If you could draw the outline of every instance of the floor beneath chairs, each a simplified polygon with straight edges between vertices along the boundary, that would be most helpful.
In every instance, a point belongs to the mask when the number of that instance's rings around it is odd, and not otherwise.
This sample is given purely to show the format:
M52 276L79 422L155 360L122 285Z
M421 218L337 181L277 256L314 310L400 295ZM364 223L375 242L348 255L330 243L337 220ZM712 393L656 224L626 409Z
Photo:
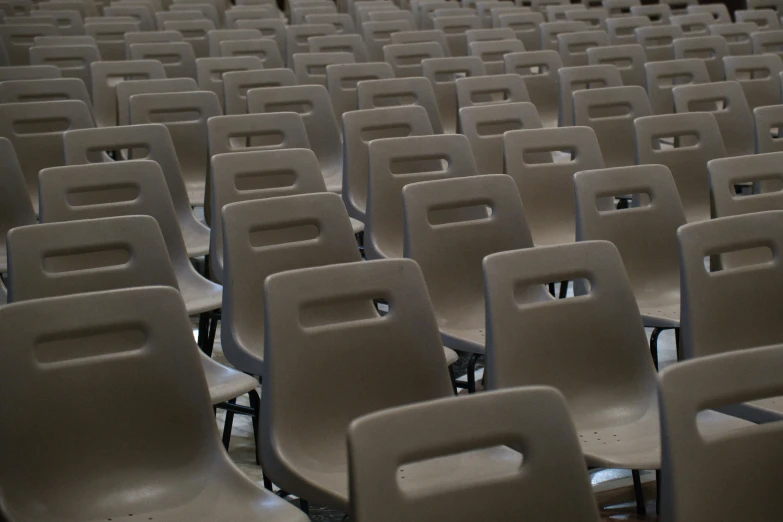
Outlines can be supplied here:
M657 521L658 517L655 513L655 481L653 472L643 472L642 477L648 515L637 515L630 471L620 470L597 470L592 473L591 478L597 501L601 511L601 519L605 521L618 520ZM237 415L234 421L229 452L231 458L250 479L262 485L262 470L255 464L255 458L252 425L249 417ZM659 338L659 358L662 369L677 360L673 331L664 331ZM344 514L327 508L311 504L310 509L311 520L320 522L348 520ZM455 373L460 380L466 380L466 372L468 357L465 353L455 365ZM222 363L227 364L220 345L220 332L217 333L213 358ZM476 379L480 386L483 369L479 362L476 373ZM217 418L219 429L223 430L224 412L220 411ZM237 401L241 404L247 404L247 400L245 396ZM647 329L648 338L652 330Z

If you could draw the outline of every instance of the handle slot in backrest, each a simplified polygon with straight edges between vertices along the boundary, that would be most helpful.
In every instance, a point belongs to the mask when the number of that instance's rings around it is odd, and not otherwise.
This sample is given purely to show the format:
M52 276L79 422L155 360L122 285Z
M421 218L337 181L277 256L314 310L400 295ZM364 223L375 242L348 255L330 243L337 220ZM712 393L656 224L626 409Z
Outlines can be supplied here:
M17 98L18 102L29 102L52 101L58 101L71 99L68 95L63 93L52 93L30 94L26 94L22 93Z
M494 213L494 209L491 201L481 198L456 202L452 202L448 204L434 205L428 209L427 218L430 225L434 228L468 222L476 222L489 221Z
M738 67L735 71L735 80L740 81L763 80L769 79L771 75L771 70L767 67Z
M701 48L699 49L685 49L683 57L687 59L716 59L716 53L715 49L711 48Z
M306 73L311 76L326 76L326 70L327 64L308 64L306 68Z
M255 132L251 130L232 133L229 134L229 145L232 150L240 150L244 148L251 147L279 148L284 146L285 142L285 133L281 131L270 130L270 131Z
M255 191L291 187L295 185L297 178L297 172L292 169L279 169L277 170L269 170L258 172L245 172L238 174L234 177L234 181L235 189L239 192Z
M511 97L511 91L507 88L487 88L483 89L478 89L470 92L470 101L475 104L490 103L495 103L501 101L508 101Z
M513 72L523 77L528 76L537 76L546 75L550 73L550 69L547 63L542 63L538 64L533 64L522 66L517 66Z
M689 112L701 111L704 112L718 112L730 110L731 107L729 98L723 97L711 97L709 98L705 98L693 100L689 100L687 106Z
M583 79L576 81L570 83L571 91L580 90L603 88L607 87L607 84L605 80L601 78L594 78L592 79Z
M357 89L357 83L363 81L376 80L381 79L376 75L360 75L356 76L345 76L340 79L340 87L342 90L351 91Z
M664 35L659 36L652 36L647 38L644 43L645 47L668 47L673 45L674 38L670 36Z
M338 52L353 53L354 49L352 45L345 44L339 45L326 45L322 47L318 52L323 53L331 53Z
M103 147L90 148L86 150L85 159L90 163L99 163L106 162L107 158L114 157L118 159L124 157L120 154L117 154L117 151L125 151L128 159L140 160L148 158L150 154L150 149L148 145L141 143L130 142L128 143L119 143L114 147L110 149Z
M46 64L53 65L59 68L63 69L67 69L82 68L86 67L86 63L83 58L71 56L72 57L45 57L44 62L45 60Z
M588 48L596 47L596 42L573 42L568 44L568 52L571 54L586 54Z
M417 104L419 100L417 94L413 92L400 92L392 94L380 94L373 96L373 106L378 107L388 107L404 105L410 105Z
M150 59L160 61L164 65L180 65L182 62L182 55L180 54L168 52L149 52L144 55L144 59Z
M740 247L734 247L727 249L717 249L707 253L704 259L704 267L706 272L711 273L719 273L732 272L738 270L744 270L750 267L757 269L762 267L771 268L777 257L772 245L756 241ZM731 256L732 260L731 266L734 268L724 269L720 260L724 256Z
M393 59L397 65L404 66L412 66L419 65L423 60L432 57L426 53L416 53L414 54L399 54L393 57Z
M577 155L577 149L574 147L558 147L541 147L524 149L522 153L522 160L524 164L528 165L547 164L555 162L559 163L576 161Z
M621 57L611 57L603 58L599 59L599 64L604 65L613 65L621 70L629 69L633 66L633 62L632 58L619 56Z
M454 82L459 79L470 77L470 71L467 69L454 69L446 71L440 71L435 73L435 83L450 83Z
M85 248L74 248L55 250L44 253L42 264L43 271L49 274L57 274L61 275L72 272L127 265L131 261L132 253L127 245L119 244L107 244L98 246Z
M102 186L83 187L72 189L67 191L65 196L66 202L70 207L78 207L122 203L135 201L139 198L140 192L140 186L130 183L122 183Z
M297 101L271 102L266 104L265 109L267 113L282 112L293 112L305 115L311 113L313 109L313 104L305 100L301 100Z
M31 117L14 121L13 126L14 133L20 136L30 134L36 134L59 133L65 132L71 128L71 120L66 117L47 117Z
M617 118L626 118L633 117L633 108L630 103L625 102L609 103L597 104L588 106L588 119L594 119Z
M367 324L384 324L380 322L391 320L394 304L389 295L383 291L368 291L361 292L301 303L299 310L299 324L302 328L310 333L348 326L359 322ZM387 312L381 315L376 310L374 302L381 302L386 304Z
M198 108L187 108L173 109L161 108L159 109L150 110L147 114L147 116L149 123L176 123L195 122L200 120L204 113Z
M508 119L495 121L479 122L476 126L476 132L480 137L501 136L507 131L520 130L524 128L523 123L519 118L510 118Z
M728 43L746 43L750 41L750 38L748 34L743 32L738 32L734 33L726 33L721 35L726 39Z
M412 127L407 124L397 124L395 125L383 125L364 128L361 131L360 138L365 144L375 139L401 137L410 137L412 132Z
M509 22L506 27L510 28L516 32L523 31L530 31L536 29L536 25L532 22Z
M110 87L116 87L116 85L123 81L149 80L152 77L148 74L144 73L139 73L137 74L128 74L108 75L105 79L106 85Z
M85 359L95 359L89 362L100 363L103 358L111 358L120 354L127 356L132 352L139 352L147 346L148 334L144 324L120 324L109 327L79 329L61 333L45 335L35 340L33 355L36 361L41 365L43 370L55 370L67 366L73 361L79 360L79 364L83 364Z
M553 305L562 304L563 300L582 299L589 297L592 292L592 283L588 276L584 274L563 273L559 275L555 273L552 277L539 281L520 281L514 284L513 293L514 299L519 307L535 306L546 303ZM573 291L567 291L565 298L556 299L551 291L558 285L568 285Z
M254 227L249 230L248 237L249 244L253 249L273 248L278 245L302 242L308 242L318 239L321 233L318 222L314 220L308 220L302 219L300 220Z
M611 192L603 192L596 194L595 201L596 209L600 215L608 215L617 212L626 212L629 210L639 211L651 208L652 198L650 191L632 190L625 190L621 193ZM617 202L631 200L631 206L618 205Z
M694 75L690 73L685 72L683 73L664 73L657 77L656 81L658 88L670 88L674 86L691 84L694 80Z
M484 62L503 62L505 56L508 52L508 50L499 50L497 51L485 51L480 53L480 59Z
M196 39L205 38L208 32L204 29L177 29L182 35L184 39Z
M698 146L700 141L700 136L698 132L684 130L675 133L655 134L651 136L651 146L653 150L657 150L693 148Z

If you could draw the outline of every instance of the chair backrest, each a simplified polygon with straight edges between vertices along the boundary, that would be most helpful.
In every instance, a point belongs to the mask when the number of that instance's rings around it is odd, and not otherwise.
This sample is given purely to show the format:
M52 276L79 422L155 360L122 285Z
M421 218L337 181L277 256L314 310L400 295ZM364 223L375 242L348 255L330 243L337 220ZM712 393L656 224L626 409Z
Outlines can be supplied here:
M483 63L478 57L454 56L455 57L433 58L422 60L423 75L431 81L438 102L438 106L445 133L456 133L458 126L458 107L456 87L456 80L465 77L483 76L487 73Z
M317 53L327 53L346 52L351 53L354 57L356 62L367 62L369 58L367 49L363 39L360 35L351 33L352 34L339 34L324 36L315 36L308 39L310 52Z
M326 67L330 65L345 64L355 63L356 60L353 54L348 52L313 52L311 53L296 53L293 58L293 70L296 76L298 85L320 85L326 87Z
M601 47L609 44L607 33L602 30L591 30L569 33L563 33L558 36L558 47L560 55L564 65L568 67L573 66L583 66L588 65L588 58L587 53L588 49Z
M700 411L717 407L733 405L749 399L770 399L783 393L778 379L782 347L777 345L684 362L669 368L661 375L662 468L663 504L670 520L708 520L717 517L750 517L756 520L770 517L781 505L772 485L778 481L781 470L773 464L781 453L780 442L780 424L775 422L757 426L739 424L734 431L712 439L704 437L700 432L696 418ZM715 483L726 489L724 494L715 499ZM728 469L754 479L737 480L737 475L726 473ZM703 502L707 499L712 499L707 508Z
M684 38L679 38L674 40L675 59L686 59L695 58L700 59L705 63L712 82L724 81L725 76L722 57L729 56L729 51L726 39L721 36L710 36L690 37L686 34Z
M101 59L105 61L119 61L124 60L130 56L124 37L125 34L136 33L140 32L140 22L131 17L115 20L103 18L99 20L86 23L84 30L85 34L93 38L101 56Z
M496 104L471 106L462 108L459 113L461 133L468 137L479 174L497 174L505 172L503 156L504 142L504 132L523 129L534 129L543 127L534 104L527 102L517 102L516 103Z
M611 45L620 45L637 44L635 32L636 28L652 26L650 19L646 16L628 16L620 18L609 18L606 23Z
M573 95L575 125L591 127L595 133L603 154L604 161L607 167L616 167L635 165L635 145L633 121L639 117L652 115L650 103L645 90L638 86L625 86L575 91Z
M466 41L469 47L472 42L489 41L494 41L514 39L516 38L514 31L509 28L487 28L483 29L471 29L466 32Z
M473 176L478 174L467 137L460 135L433 135L378 139L371 141L368 147L369 169L369 181L365 225L365 253L368 259L403 257L403 213L402 190L409 183L455 177Z
M59 10L47 10L46 15L45 16L54 18L59 34L64 35L75 36L85 34L85 26L83 18L79 10L65 9Z
M92 95L93 99L92 110L98 127L117 126L118 118L117 91L116 87L118 82L129 80L166 79L166 74L162 64L155 60L129 60L127 61L104 61L94 62L91 66Z
M723 58L726 80L738 82L743 89L746 99L751 110L763 106L781 104L781 84L780 75L783 70L783 62L776 54L765 54L761 55L739 56L728 56Z
M264 18L266 19L244 20L237 20L237 28L251 28L259 30L262 34L262 37L274 40L283 58L286 58L286 27L284 21L277 18ZM283 61L281 67L287 64Z
M358 521L392 522L398 516L408 519L468 521L483 517L490 506L513 519L579 520L586 522L596 522L598 518L575 429L562 396L552 388L532 388L496 391L464 398L452 398L396 408L360 417L351 424L348 434L351 511ZM524 462L517 473L495 476L493 482L451 483L444 477L443 490L414 497L406 494L404 482L397 478L400 465L417 466L409 461L412 454L427 460L463 452L494 447L498 444L518 452ZM571 500L565 505L542 505L540 500L552 494ZM377 439L390 436L393 442L378 448ZM466 415L477 421L466 429L462 425Z
M159 480L182 482L178 493L191 499L203 491L203 481L193 481L191 473L201 474L216 470L215 459L223 451L216 435L214 415L200 357L192 337L191 326L180 294L174 288L147 287L33 300L1 307L0 318L6 361L1 372L5 391L19 400L3 401L1 415L19 419L12 428L5 424L0 430L3 463L4 511L15 518L35 518L40 507L53 514L74 513L73 498L79 497L78 515L91 519L109 519L119 513L148 512L151 502L132 493L147 489ZM44 441L39 422L23 413L42 401L53 407L48 418L60 428L59 451L52 455L31 454L27 449ZM164 438L160 436L160 420L175 411L180 412ZM68 484L70 495L63 496L62 484ZM30 500L29 491L36 491L35 503ZM105 498L123 499L107 505ZM115 394L118 385L127 393ZM95 408L106 411L96 417Z
M284 64L282 56L277 44L270 38L258 38L260 39L238 40L227 40L220 42L220 57L254 56L262 60L264 70L265 69L283 68Z
M262 151L225 153L213 156L210 180L211 213L210 218L210 267L215 281L222 281L224 272L223 232L222 210L226 205L237 202L308 193L326 192L326 188L317 159L310 149L278 149Z
M749 22L741 23L729 23L716 24L709 26L709 34L715 36L720 36L726 39L729 54L734 56L753 55L753 46L751 36L752 33L757 31L758 27L754 24ZM722 4L713 4L717 6Z
M274 311L266 309L265 281L268 277L279 272L335 264L359 262L361 258L352 232L352 228L340 198L337 194L318 193L277 197L232 203L223 208L223 230L224 266L223 327L221 340L228 360L244 370L264 376L264 382L273 375L261 367L271 326L258 318Z
M616 66L607 64L603 65L590 65L579 67L563 67L558 70L559 80L559 127L574 125L573 94L576 90L612 87L619 87L623 85L622 78Z
M25 65L21 66L6 66L0 67L0 81L21 80L43 79L60 78L62 75L59 68L49 65L42 65L36 66Z
M384 61L383 50L384 45L391 43L391 34L402 31L410 31L414 28L408 20L389 20L385 21L373 21L365 22L362 26L363 34L368 51L370 61Z
M584 22L578 21L557 21L553 22L545 22L540 24L540 49L558 50L558 35L569 32L577 32L589 30L589 26Z
M747 22L754 23L758 26L761 31L766 31L780 29L781 26L779 17L773 9L750 9L748 10L736 10L734 14L736 22L741 23Z
M326 66L326 86L330 96L334 112L338 122L342 122L343 113L358 110L357 85L358 81L389 79L395 77L390 64L383 62L370 62L366 63L333 64Z
M595 8L583 9L571 9L565 13L565 19L569 21L578 21L586 23L591 30L606 30L606 21L609 17L607 9L594 7Z
M251 89L247 92L248 113L269 113L290 111L299 113L306 128L310 146L318 158L328 189L339 192L342 185L342 174L343 162L340 131L335 118L328 92L323 85L299 85L290 87L275 87Z
M293 55L297 53L304 53L309 52L309 47L308 38L314 36L321 36L337 34L335 26L331 24L300 24L286 27L286 62L290 68L293 64Z
M256 29L215 29L208 31L207 36L209 48L209 57L221 57L220 46L221 42L235 40L247 40L260 39L262 36L261 32Z
M0 136L8 139L12 144L24 175L29 195L33 203L34 208L38 208L38 175L41 169L63 165L63 135L66 130L90 128L94 126L89 108L84 102L76 100L62 100L37 102L0 104Z
M646 16L650 19L653 26L660 25L669 25L672 11L670 6L665 3L657 3L659 4L636 5L630 7L631 14L635 16Z
M198 86L202 90L208 90L214 92L217 96L222 108L224 97L224 91L222 75L228 72L236 71L255 70L263 69L263 62L258 56L235 56L231 57L201 58L196 60Z
M703 60L694 58L653 62L648 62L645 66L647 82L647 90L654 114L670 114L674 112L674 104L672 91L673 87L679 85L709 83L710 79L709 73Z
M469 77L456 80L457 102L459 109L476 105L499 104L522 102L531 102L526 86L524 78L516 74L499 74L497 75Z
M130 46L135 44L142 43L184 42L183 34L178 31L172 30L159 30L157 31L133 31L124 33L123 37L124 41L124 52L125 56L130 56ZM103 60L108 60L104 56Z
M719 4L698 5L689 5L687 8L687 13L690 14L707 13L713 18L713 22L717 24L731 24L732 20L727 7L723 4Z
M196 79L197 74L195 56L192 46L187 42L158 42L156 43L141 43L133 44L129 46L130 51L129 56L129 60L157 60L161 62L165 71L167 78L183 78Z
M343 185L342 196L350 217L364 221L367 208L367 197L369 177L368 143L374 139L413 136L430 135L434 133L426 110L418 106L400 106L352 111L345 114L342 120L344 141Z
M564 395L576 426L583 426L586 420L605 413L618 397L622 397L622 412L617 408L611 408L620 418L637 419L648 411L656 393L657 377L651 360L640 313L619 253L614 245L607 241L585 241L570 244L533 248L495 254L483 260L487 310L487 386L493 389L530 385L554 386ZM551 281L587 280L587 294L559 300L547 293L545 285ZM615 369L611 383L601 372L608 365Z
M524 80L530 100L536 105L543 124L548 127L557 126L559 110L559 80L558 71L562 66L562 61L557 51L549 50L533 51L506 54L504 58L505 64L505 73L510 74L519 74Z
M680 279L678 249L676 235L678 228L686 223L684 211L672 176L668 168L662 165L644 165L577 172L574 178L576 206L576 241L604 240L612 242L620 253L634 293L638 299L668 294L679 295ZM614 209L613 199L622 195L631 195L635 205L627 209Z
M474 42L469 44L469 52L471 56L475 56L480 58L484 64L487 74L492 75L496 75L503 74L505 69L504 60L504 56L509 53L521 52L525 51L524 45L520 40L516 39L481 41Z
M781 299L775 290L783 275L783 268L778 260L783 244L783 211L777 210L714 219L685 226L678 231L682 277L681 325L683 354L688 358L709 355L778 343L783 336L783 331L774 311ZM768 250L762 259L756 258L752 264L736 265L711 271L705 267L705 258L731 252L735 253L756 248ZM737 324L749 325L740 332L733 328Z
M783 126L783 107L780 105L772 105L774 106L759 107L754 110L754 117L756 124L756 145L758 153L778 152L783 150L783 140L779 129Z
M305 15L305 23L312 24L329 23L335 26L338 34L357 34L356 25L350 14L346 13L315 13Z
M662 164L669 168L673 176L679 192L688 222L698 221L710 218L709 188L706 163L710 160L725 157L726 153L718 124L714 116L709 113L695 112L677 114L652 116L639 118L634 121L636 137L637 163L641 165L648 164Z
M130 98L137 95L157 93L177 93L194 91L198 91L198 86L193 78L165 78L161 79L139 80L128 80L117 83L115 88L117 104L117 126L126 126L130 124Z
M357 83L358 109L366 109L395 106L418 105L424 108L429 115L432 127L435 133L439 134L443 133L443 128L437 102L432 84L427 78L398 78L361 81Z
M704 13L699 13L689 14L673 14L670 19L670 24L678 26L682 28L683 32L686 37L694 37L707 36L709 33L708 27L715 22L710 14Z
M152 11L148 6L141 4L133 4L126 2L112 4L104 8L103 14L107 16L126 16L131 17L139 23L139 29L143 31L154 31L156 27Z
M269 5L258 5L254 6L236 6L225 11L225 27L228 29L239 29L238 22L244 20L274 19L279 16L277 9Z
M417 77L423 76L422 66L421 61L428 58L441 58L445 56L444 50L440 43L433 42L416 42L418 43L395 44L388 44L383 47L384 60L392 66L395 76L400 78Z
M296 77L291 69L281 68L265 69L226 72L223 76L224 104L226 115L247 114L247 103L246 94L250 89L257 88L292 86L297 84ZM262 38L259 42L264 42Z
M683 37L683 32L680 26L670 25L653 25L636 28L635 33L637 41L645 50L648 62L669 61L675 59L674 48L674 40Z
M213 117L207 121L209 144L209 157L230 152L247 152L261 150L296 148L310 148L307 131L300 115L292 112L285 113L251 114Z
M773 53L783 58L783 51L780 49L783 48L783 30L778 29L753 33L751 37L753 44L754 54Z
M611 18L622 18L635 16L631 11L631 7L641 5L640 0L603 0L602 3L604 9L606 9Z
M24 80L15 80L0 82L0 103L16 103L64 100L79 100L88 105L91 103L89 94L83 81L77 78L52 78L50 79Z
M541 13L531 12L529 13L515 13L501 14L499 17L499 26L511 28L515 33L516 37L522 42L526 50L531 51L541 50L541 32L540 27L544 22L544 17Z
M11 66L19 66L30 65L29 49L33 46L34 38L40 36L54 36L58 34L58 30L54 25L46 24L0 24L0 40L6 51Z
M622 45L598 47L587 49L587 61L589 65L600 65L604 64L613 65L617 67L624 85L646 87L646 79L644 65L647 61L644 48L638 44Z
M0 193L0 272L5 272L7 267L6 250L6 238L8 231L16 227L35 224L37 219L28 191L22 169L17 159L12 143L7 138L0 138L0 183L4 189Z
M62 77L77 78L83 81L87 88L88 92L92 92L91 85L90 64L101 60L97 47L90 45L68 45L64 46L50 45L33 45L29 50L31 65L44 65L53 64L61 68Z
M180 20L168 21L164 22L163 29L178 31L183 34L183 38L186 43L190 44L193 50L195 58L209 57L209 49L208 32L219 26L213 20L202 18L203 19ZM207 4L199 4L199 7L209 8L211 6ZM194 8L198 7L193 5Z
M678 113L683 112L706 111L714 115L720 129L727 156L738 156L754 154L755 148L754 127L754 120L743 91L739 83L730 81L722 81L705 84L680 86L673 89L675 108Z
M468 53L466 31L482 27L481 18L472 11L473 14L469 15L449 16L438 16L433 20L434 28L444 33L449 53L452 57L465 57Z
M9 282L9 302L15 302L74 294L143 286L168 286L179 288L173 271L164 240L157 222L152 216L125 216L31 225L16 228L8 234Z

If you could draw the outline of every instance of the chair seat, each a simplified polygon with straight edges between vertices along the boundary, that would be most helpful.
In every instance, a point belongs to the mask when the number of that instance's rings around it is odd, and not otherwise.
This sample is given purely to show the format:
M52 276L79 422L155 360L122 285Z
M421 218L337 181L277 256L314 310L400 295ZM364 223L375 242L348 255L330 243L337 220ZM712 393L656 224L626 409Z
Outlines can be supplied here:
M441 326L440 331L443 344L448 346L452 349L471 353L481 354L485 354L485 328L469 328L465 327L461 328L444 326Z
M186 221L183 223L180 219L180 224L188 256L192 258L205 255L209 252L210 234L210 229L193 218Z
M245 394L253 390L259 386L258 380L254 377L223 365L213 360L202 353L202 362L210 394L212 404L218 404Z
M363 232L365 226L363 222L353 218L350 218L351 223L354 235Z
M188 187L188 198L191 206L196 207L204 207L205 191L203 187L199 188L192 188Z
M179 287L185 303L188 314L193 315L208 311L215 310L221 307L222 301L222 286L201 277L192 277L184 281L178 277Z
M673 300L668 301L663 299L653 301L651 300L639 299L638 303L645 327L660 328L675 328L680 326L680 300L679 295L675 295Z
M444 350L447 366L447 367L450 366L456 362L459 358L458 354L453 350L449 348L445 347L444 346Z

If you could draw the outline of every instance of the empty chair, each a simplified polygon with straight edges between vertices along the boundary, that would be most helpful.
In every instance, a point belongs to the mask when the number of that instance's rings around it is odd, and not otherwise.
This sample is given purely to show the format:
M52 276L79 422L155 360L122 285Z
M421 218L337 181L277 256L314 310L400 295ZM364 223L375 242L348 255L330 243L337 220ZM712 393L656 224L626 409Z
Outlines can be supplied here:
M443 134L443 128L437 102L432 84L427 78L421 77L417 78L400 78L360 81L357 85L358 109L368 109L382 107L406 105L418 105L423 107L427 112L430 118L432 127L436 134Z
M61 46L35 45L30 48L30 64L35 65L43 65L54 64L60 68L63 77L78 78L84 82L89 92L91 91L90 64L101 60L97 47L88 45L73 45Z
M437 99L440 116L446 133L456 133L458 125L457 116L458 105L457 101L456 84L457 79L466 77L483 76L486 72L483 62L477 57L454 56L450 57L426 59L422 61L423 75L431 81Z
M445 56L444 51L441 45L435 42L418 42L420 43L397 44L390 44L383 47L384 60L392 66L395 76L401 78L423 76L421 61L425 59L432 58L441 58Z
M780 163L783 153L773 152L744 157L724 158L710 161L708 165L713 218L718 218L783 209L783 201L779 193L779 189L783 175L783 168ZM769 256L763 249L749 249L733 252L727 251L714 258L713 268L720 267L726 269L734 268L753 262L766 262ZM753 194L739 195L736 187L752 183L755 189Z
M558 35L569 32L577 32L589 30L589 26L585 23L580 21L558 21L554 22L545 22L540 24L540 49L558 50Z
M753 54L753 46L751 36L752 33L758 30L757 25L749 23L724 23L712 25L709 28L710 35L716 36L720 36L726 39L729 55L736 56L749 55Z
M164 22L164 29L179 31L183 36L184 41L190 45L194 54L194 58L203 58L209 56L209 40L208 35L209 31L214 30L217 26L214 21L207 19L193 19L195 20L168 21ZM198 4L207 7L211 6L203 4Z
M162 232L181 294L189 314L196 314L220 308L222 288L201 276L190 262L161 169L154 161L139 160L135 161L56 167L44 170L40 175L41 191L41 221L45 223L130 215L149 215L155 218Z
M193 48L188 42L160 42L156 43L141 43L130 45L129 60L157 60L161 62L165 71L167 78L187 78L196 79L197 75L196 60Z
M559 126L572 126L574 121L573 106L573 94L576 90L611 87L618 87L623 85L621 76L616 66L606 64L604 65L591 65L579 67L563 67L558 70L559 80Z
M33 46L34 39L39 36L53 36L58 34L57 28L53 25L45 24L0 24L0 41L4 47L8 57L9 65L14 66L19 66L30 65L29 49Z
M0 138L0 179L3 189L0 193L0 273L7 272L7 261L6 238L9 230L21 226L35 224L37 219L29 195L22 169L18 162L12 143L7 138ZM3 288L3 297L5 297L5 289Z
M783 126L783 106L779 105L773 105L775 106L759 107L754 110L754 116L756 127L756 136L757 152L761 153L776 152L783 151L783 141L781 137L779 129Z
M774 53L783 59L783 30L777 28L777 30L757 32L752 34L751 37L753 44L753 50L755 54Z
M707 13L696 13L692 14L676 14L670 17L670 23L680 27L683 31L685 37L707 36L709 33L708 27L715 22L712 16Z
M442 16L436 17L433 21L435 29L442 31L443 30L450 55L454 57L462 57L468 54L466 31L473 29L477 29L482 26L480 18L477 15L473 14L468 16Z
M85 33L93 38L103 60L108 61L118 61L125 60L129 55L123 35L140 31L139 22L129 17L127 21L96 21L85 24Z
M709 160L725 157L726 153L718 124L714 116L708 113L684 113L678 114L652 116L639 118L634 121L636 135L637 163L641 165L650 164L659 164L667 166L674 177L688 222L700 221L710 218L709 187L706 164ZM673 146L667 146L661 142L673 141Z
M653 115L646 91L640 86L623 86L576 91L573 95L575 125L591 127L596 135L607 167L616 167L635 165L635 145L633 121L639 117Z
M599 47L592 48L587 50L587 61L589 65L614 65L619 71L623 84L627 86L635 85L636 86L645 87L646 81L644 66L646 62L646 54L644 48L637 44Z
M720 36L705 36L701 37L687 37L674 40L675 59L689 59L694 58L703 60L706 66L712 81L715 82L724 80L725 76L723 65L723 57L729 55L726 39Z
M469 51L471 56L475 56L480 58L484 64L487 74L492 75L496 75L503 74L505 69L504 60L504 56L509 53L526 51L521 41L514 39L507 40L483 41L474 42L469 44Z
M344 52L314 52L312 53L296 53L293 58L293 69L299 85L320 85L326 87L326 68L330 65L355 63L356 59L352 53Z
M308 38L312 36L320 36L336 34L338 32L333 24L300 24L286 27L286 62L290 68L293 64L293 54L298 53L309 52Z
M77 78L54 78L50 79L26 80L16 80L0 82L0 103L8 103L31 102L65 100L79 100L88 105L91 103L89 94L82 80Z
M778 55L771 54L743 56L728 56L723 59L726 76L726 80L739 82L743 90L750 109L770 105L775 105L781 103L781 93L780 74L783 70L783 63Z
M753 117L741 86L736 82L723 81L706 84L677 86L673 90L675 108L678 113L685 112L706 111L714 115L720 129L727 156L738 156L754 154L755 148L754 125Z
M94 126L89 108L84 102L76 100L61 100L36 102L0 104L0 136L8 139L12 144L23 172L29 196L37 212L38 206L38 177L40 170L49 167L64 165L63 150L63 137L64 129L86 129Z
M669 61L675 59L674 46L674 40L683 37L682 29L678 26L672 25L654 25L648 26L638 27L635 31L637 41L644 49L648 62Z
M136 95L156 93L165 93L186 92L198 90L198 86L193 78L165 78L163 79L137 80L122 81L116 84L117 114L117 122L118 126L126 126L130 124L130 98Z
M578 520L596 522L598 518L577 437L564 400L557 391L541 387L496 391L464 398L452 398L389 409L361 417L351 424L348 435L351 511L357 521L392 522L398 516L408 519L451 520L464 522L487 516L489 507L514 519ZM441 493L431 493L412 498L404 494L409 486L423 492L436 480L442 480L448 489ZM412 451L434 460L405 463L405 480L398 479L400 462L404 462ZM566 503L541 506L541 499L551 493L570 500ZM497 478L496 482L482 484L480 476L485 473ZM523 473L519 473L519 462L509 457L515 453L521 457ZM379 447L376 440L387 437L390 442ZM464 418L476 419L468 428L464 426ZM533 454L542 459L529 461L524 456ZM447 457L438 462L434 457Z
M560 55L564 65L568 67L573 66L583 66L588 65L588 57L587 53L590 49L608 45L608 37L605 31L600 30L594 31L586 31L570 33L563 33L558 36L558 46Z
M457 101L459 109L475 105L500 104L519 102L529 102L530 98L523 78L515 74L501 74L489 76L480 76L469 78L461 78L456 81Z
M391 43L391 35L396 32L413 30L411 23L407 20L390 20L386 21L372 21L363 23L363 34L368 51L370 61L384 61L383 51L383 47L387 44Z
M674 112L674 105L672 89L678 85L710 83L709 73L703 60L695 58L645 63L645 70L648 94L654 114L670 114Z
M122 160L114 163L103 151L131 150L129 157L134 160L134 154L140 154L141 158L151 160L159 165L164 177L167 189L188 255L193 258L204 255L208 252L209 240L209 229L199 222L190 206L186 187L180 169L175 148L167 128L160 124L150 124L75 131L68 131L63 138L65 165L84 165L90 163L113 163L123 164Z
M435 135L391 138L370 141L368 148L369 177L365 224L365 254L368 259L403 257L403 212L401 195L403 187L411 183L451 177L472 176L478 174L467 137L459 135ZM395 174L400 169L404 171L404 175Z
M300 85L289 87L275 87L252 89L247 93L248 113L269 113L287 110L300 113L305 126L310 144L318 159L328 190L339 193L342 187L342 178L343 158L340 133L328 93L325 87L318 85Z
M263 63L260 58L253 56L236 56L232 57L206 58L200 58L196 60L197 74L197 81L201 90L208 90L214 92L217 96L222 108L224 98L223 83L222 75L228 72L261 69L263 68Z
M544 127L554 127L558 126L559 108L559 80L558 71L562 66L562 61L557 51L549 50L529 52L509 53L504 57L505 65L505 73L510 74L517 74L523 77L530 100L535 104Z
M0 67L0 81L19 80L37 79L60 78L62 75L59 68L51 65L45 65L31 66L28 65L24 66L6 66Z
M770 9L754 9L752 10L736 10L734 14L737 23L743 23L747 22L754 23L758 26L761 31L766 31L780 29L781 25L780 20L776 12Z
M319 36L315 36L308 39L310 50L313 53L341 53L345 52L350 53L354 56L356 62L367 62L369 57L365 43L361 36L357 34L335 34L337 35Z
M67 521L118 518L133 514L140 518L169 518L173 520L210 520L222 516L239 519L261 517L271 520L299 522L308 519L291 506L253 484L229 459L218 439L202 364L192 338L191 327L178 292L174 288L147 287L33 300L1 307L0 322L8 365L3 365L4 390L20 400L3 402L3 418L20 418L12 430L3 430L0 436L5 442L3 460L19 470L20 458L42 433L37 422L20 414L40 400L55 407L49 416L64 436L59 443L62 452L39 459L25 458L30 473L4 479L4 513L17 520ZM54 340L57 355L50 363L39 367L32 356L41 337ZM170 484L152 498L139 493L160 486L162 480ZM177 420L166 427L166 436L162 435L162 421L178 411ZM28 491L36 491L36 501L29 500ZM105 480L111 474L124 480ZM106 411L96 417L95 407ZM74 331L74 323L84 327ZM118 385L125 393L116 394ZM95 378L97 371L105 378Z
M341 122L344 113L358 109L357 88L357 82L362 81L384 79L390 79L395 76L390 65L384 62L370 62L366 63L332 64L326 66L326 84L337 121Z
M523 44L526 50L533 51L541 49L541 26L544 22L544 16L540 13L530 12L532 13L516 13L502 14L499 18L500 27L507 27L513 29L516 36Z
M223 78L224 101L225 115L247 114L247 103L246 94L248 90L255 88L290 86L297 85L296 77L291 69L281 68L261 69L242 71L233 71L224 73Z
M631 14L635 16L646 16L650 19L653 26L664 25L669 25L672 12L670 6L665 3L656 3L658 4L638 5L634 5L630 7Z
M96 125L100 127L115 126L118 122L118 110L116 88L118 82L130 78L139 80L162 79L166 77L164 69L161 63L155 60L128 60L126 61L104 61L94 62L91 66L92 95L93 99L92 110Z
M208 31L207 36L209 48L209 57L221 57L220 46L221 42L235 40L248 40L259 39L262 37L261 32L255 29L215 29Z
M536 245L546 245L573 242L575 235L574 190L573 177L576 172L604 168L604 163L595 133L589 127L569 127L565 128L519 130L507 132L504 136L504 156L507 173L514 179L523 204L532 236ZM561 151L570 157L564 161L554 161Z
M611 18L607 20L607 31L609 35L610 45L625 45L637 43L635 31L637 28L651 26L650 18L644 16L630 16L621 18Z

